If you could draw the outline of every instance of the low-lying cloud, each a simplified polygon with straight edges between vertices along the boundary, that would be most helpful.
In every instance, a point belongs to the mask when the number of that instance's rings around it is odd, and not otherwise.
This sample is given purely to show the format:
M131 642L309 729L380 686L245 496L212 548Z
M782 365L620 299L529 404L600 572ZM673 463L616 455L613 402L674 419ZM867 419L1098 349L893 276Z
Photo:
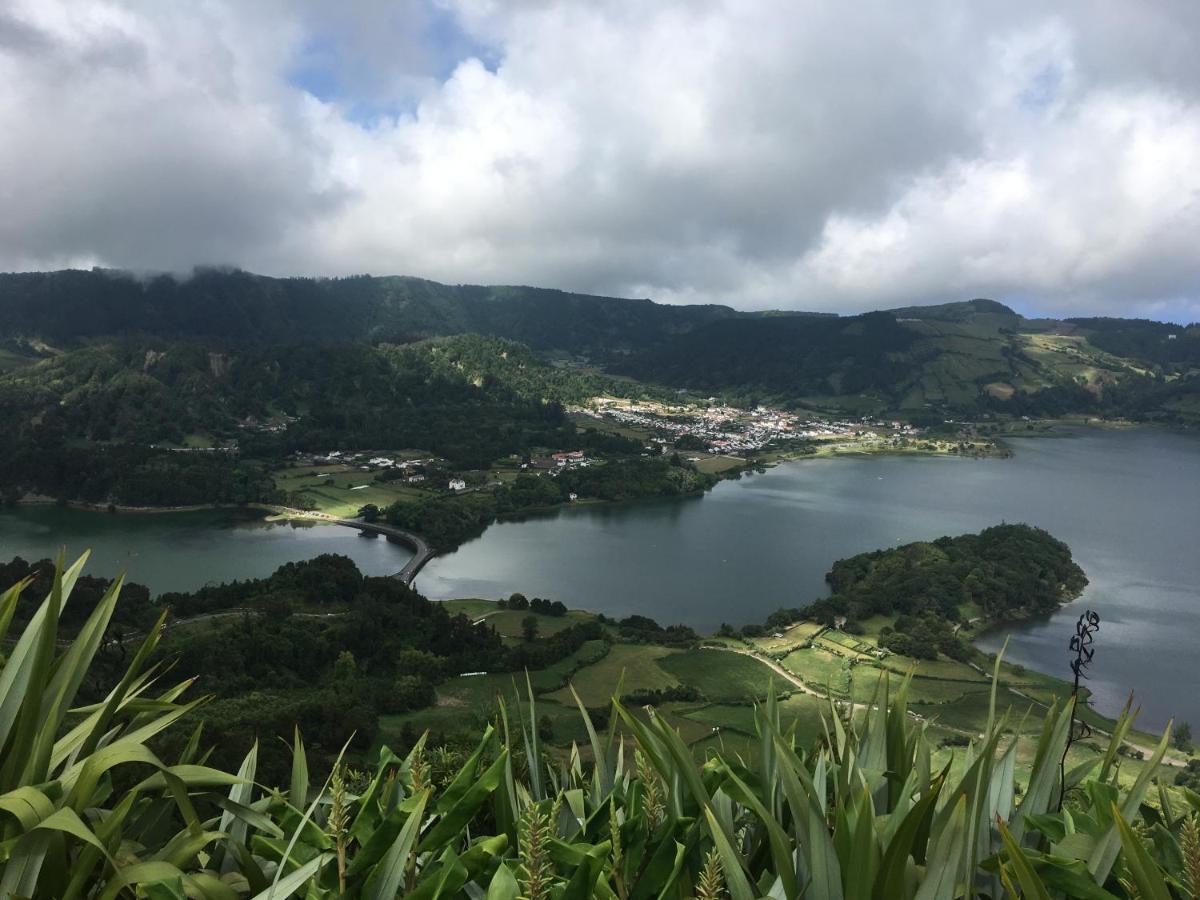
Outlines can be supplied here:
M0 17L0 269L93 265L184 271L199 263L233 264L273 274L410 273L447 281L526 283L670 301L845 311L989 295L1034 312L1200 318L1200 8L1191 0L1136 5L1112 0L1066 3L865 2L495 3L339 4L337 10L317 2L167 4L110 0L16 0Z

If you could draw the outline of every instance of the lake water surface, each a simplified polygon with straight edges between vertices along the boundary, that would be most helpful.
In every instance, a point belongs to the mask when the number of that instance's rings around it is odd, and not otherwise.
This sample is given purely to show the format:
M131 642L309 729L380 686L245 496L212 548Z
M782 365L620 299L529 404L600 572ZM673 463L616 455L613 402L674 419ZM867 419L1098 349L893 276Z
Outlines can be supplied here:
M758 621L777 606L797 606L825 593L824 574L835 559L881 547L977 530L1002 521L1036 524L1067 542L1091 581L1083 596L1048 620L1013 628L1008 658L1042 671L1067 675L1067 643L1079 613L1090 606L1103 617L1090 685L1098 709L1115 714L1132 688L1143 707L1142 726L1160 725L1173 714L1200 725L1200 692L1196 688L1200 666L1200 439L1141 428L1127 431L1087 431L1075 437L1016 439L1014 458L983 460L898 456L812 460L784 464L763 474L721 484L704 498L678 503L568 509L546 517L497 525L453 554L433 560L417 580L422 591L433 597L498 596L514 589L617 615L639 610L664 622L683 621L702 629ZM1005 631L984 638L984 649L997 650Z
M46 507L32 507L0 512L0 558L6 561L18 555L30 560L53 558L64 545L71 561L87 548L93 551L85 572L109 577L124 568L130 581L147 585L153 593L194 590L206 584L268 576L286 562L308 559L323 553L338 553L352 558L362 572L373 576L397 573L413 555L409 549L380 538L362 538L357 530L343 527L263 522L260 513L238 513L221 510L173 513L113 514Z
M1082 598L1046 621L1015 628L1008 657L1046 672L1067 674L1066 644L1081 609L1091 607L1103 617L1091 683L1100 710L1113 714L1132 688L1144 707L1142 726L1158 726L1173 714L1200 725L1200 693L1194 689L1200 645L1200 439L1153 430L1086 431L1076 437L1016 439L1013 459L985 460L896 456L811 460L780 465L768 472L721 484L701 499L611 506L582 506L489 528L483 536L430 563L417 578L417 588L432 598L503 596L515 590L614 615L642 612L666 623L685 622L703 630L761 620L777 606L797 606L825 593L824 574L835 559L880 547L980 529L1002 521L1037 524L1067 542L1092 582ZM342 528L249 525L219 513L123 516L44 509L0 513L0 556L45 557L59 544L97 549L91 571L106 574L127 563L131 577L156 591L194 588L205 582L266 575L283 562L331 551L350 555L369 575L396 572L410 556L404 548ZM996 649L1002 633L984 639L985 649Z

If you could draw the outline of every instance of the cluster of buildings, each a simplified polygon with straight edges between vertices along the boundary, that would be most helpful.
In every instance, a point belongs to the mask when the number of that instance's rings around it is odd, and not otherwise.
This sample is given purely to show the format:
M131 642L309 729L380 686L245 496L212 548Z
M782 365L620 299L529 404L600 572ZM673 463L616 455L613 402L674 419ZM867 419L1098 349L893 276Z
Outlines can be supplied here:
M583 450L555 452L548 456L536 456L520 464L520 469L524 471L547 472L556 477L559 472L569 468L586 468L595 461L587 456Z
M823 439L851 436L861 431L867 423L855 421L830 421L806 418L785 411L762 406L749 410L714 404L704 407L669 407L658 404L600 399L596 409L579 410L584 414L598 419L607 418L629 425L648 429L666 435L658 443L677 441L685 436L697 438L717 452L734 453L759 451L768 445L787 441Z
M889 421L868 417L860 419L818 419L764 406L748 410L723 405L710 398L706 406L672 406L656 403L596 398L594 407L576 411L599 420L606 418L628 425L650 430L660 435L653 441L665 447L687 436L695 437L716 452L733 454L759 451L769 445L798 440L875 439L896 439L920 433L920 429L899 421Z
M237 422L237 427L242 430L264 433L279 433L286 432L290 424L300 421L298 416L283 415L275 416L268 420L260 420L252 415Z
M395 480L414 484L426 481L429 473L429 468L441 462L435 457L420 459L403 459L379 454L375 451L355 452L335 450L324 454L308 454L296 453L293 457L303 464L310 465L338 464L357 467L360 471L373 471L392 470L397 473Z

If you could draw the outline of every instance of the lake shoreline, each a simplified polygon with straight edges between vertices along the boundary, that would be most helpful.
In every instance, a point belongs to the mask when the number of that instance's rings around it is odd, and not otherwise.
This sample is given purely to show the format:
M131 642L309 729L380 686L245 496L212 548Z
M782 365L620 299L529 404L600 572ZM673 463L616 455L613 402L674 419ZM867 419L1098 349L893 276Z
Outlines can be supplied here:
M53 498L34 495L26 495L11 505L20 508L54 507L83 512L90 512L114 515L148 515L226 510L249 510L273 513L282 508L275 505L255 502L243 504L223 503L214 503L168 506L136 506L116 504L98 504L81 501L63 501Z
M1160 428L1173 433L1189 433L1190 429L1180 429L1153 423L1140 423L1127 420L1084 419L1067 417L1060 419L1038 419L1029 423L1045 426L1035 431L1006 431L995 435L998 445L994 451L957 453L946 450L909 447L818 448L810 453L788 450L771 451L763 457L745 458L742 465L711 474L720 482L740 479L747 472L764 472L783 462L802 462L806 460L844 458L853 460L880 457L918 457L979 460L1012 458L1016 451L1002 443L1003 438L1062 438L1078 436L1078 429L1125 430L1144 428ZM57 507L88 512L130 515L146 515L223 510L258 510L279 515L286 507L257 501L245 503L210 503L164 506L132 505L63 500L43 495L27 494L10 505L18 507ZM611 505L666 499L686 499L705 496L712 487L673 497L635 497L612 500L593 498L535 507L498 516L495 521L518 521L524 513L541 513L577 506ZM1073 432L1055 430L1060 428L1077 429Z
M571 606L618 616L640 613L709 633L722 622L762 619L774 608L801 606L826 592L823 576L832 561L875 549L982 529L999 521L1024 522L1044 528L1068 543L1093 580L1082 599L1049 616L978 628L971 641L984 653L998 651L1002 632L1012 632L1007 657L1036 672L1067 674L1067 642L1085 605L1105 621L1090 687L1095 707L1115 714L1132 686L1143 703L1146 725L1177 719L1200 722L1200 701L1178 684L1172 660L1189 651L1188 635L1200 630L1200 610L1193 602L1200 564L1192 552L1200 503L1200 447L1194 433L1147 427L1097 427L1064 421L1044 441L1045 430L1012 437L1017 453L1003 465L952 466L909 456L859 456L845 460L771 466L771 478L725 479L699 503L681 503L675 498L573 503L505 518L423 569L416 585L430 599L506 596L513 591L559 599ZM41 503L44 513L12 511L0 541L7 555L50 557L60 542L79 547L105 545L103 566L114 572L128 561L154 590L176 590L180 581L229 580L258 574L268 563L256 546L285 561L329 552L350 555L372 576L400 569L397 557L352 546L338 535L297 522L297 535L256 536L257 516L238 506L251 520L246 532L213 510L211 528L200 510L178 518L129 514L112 518L48 512L55 504Z

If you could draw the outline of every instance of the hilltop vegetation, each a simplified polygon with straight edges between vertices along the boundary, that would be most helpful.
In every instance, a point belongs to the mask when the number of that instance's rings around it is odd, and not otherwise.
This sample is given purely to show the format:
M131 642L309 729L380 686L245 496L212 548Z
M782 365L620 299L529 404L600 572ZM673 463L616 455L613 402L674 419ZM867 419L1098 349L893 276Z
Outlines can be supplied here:
M759 392L765 397L826 396L884 391L910 368L899 356L910 349L916 337L886 312L848 318L783 316L739 319L708 324L679 337L660 350L647 352L616 363L614 368L639 378L684 386L706 392L719 392L732 388Z
M190 433L218 438L238 437L259 452L346 447L421 446L470 463L509 452L524 441L523 433L561 426L561 409L547 401L584 395L588 383L538 362L520 346L481 338L460 338L408 345L316 346L311 344L242 348L225 353L208 352L198 345L119 342L91 346L0 377L0 408L21 430L49 432L66 439L181 444ZM287 426L275 432L238 426L283 422Z
M152 335L171 340L200 338L226 344L259 344L408 342L430 337L466 333L487 334L518 341L538 350L557 350L588 355L630 351L654 345L704 322L740 315L721 306L663 306L648 301L598 297L530 287L447 285L412 277L271 278L234 270L199 269L182 280L167 275L141 279L117 271L93 270L0 275L0 336L38 337L56 345L69 345L100 337Z
M1005 524L987 528L981 532L869 552L835 562L825 578L834 594L811 607L814 618L825 619L834 613L859 621L878 615L900 614L918 616L931 612L953 621L958 620L963 607L969 605L981 616L993 621L1051 613L1061 604L1080 595L1088 580L1080 567L1073 561L1069 547L1042 529L1022 524Z
M540 354L568 358L671 387L723 393L746 402L769 399L857 411L970 415L985 411L1021 415L1083 413L1188 422L1200 419L1200 327L1115 319L1027 320L995 301L977 300L847 317L740 312L721 306L672 306L522 287L449 286L413 278L274 279L236 271L201 270L182 280L164 276L140 280L115 272L96 270L0 275L0 338L5 352L1 369L116 339L158 339L158 348L181 341L220 355L239 347L404 344L436 336L472 333L515 341ZM579 384L552 378L543 396L568 397ZM144 366L137 354L121 363L131 373ZM292 372L284 363L279 371L286 381Z
M833 593L805 607L804 616L831 626L837 620L849 633L862 633L864 621L878 617L888 617L879 644L886 649L913 658L935 660L941 654L960 660L969 658L972 650L955 627L973 618L989 623L1048 614L1080 594L1088 582L1083 570L1073 561L1069 547L1041 529L1021 524L1004 524L971 534L870 552L836 561L825 577Z

